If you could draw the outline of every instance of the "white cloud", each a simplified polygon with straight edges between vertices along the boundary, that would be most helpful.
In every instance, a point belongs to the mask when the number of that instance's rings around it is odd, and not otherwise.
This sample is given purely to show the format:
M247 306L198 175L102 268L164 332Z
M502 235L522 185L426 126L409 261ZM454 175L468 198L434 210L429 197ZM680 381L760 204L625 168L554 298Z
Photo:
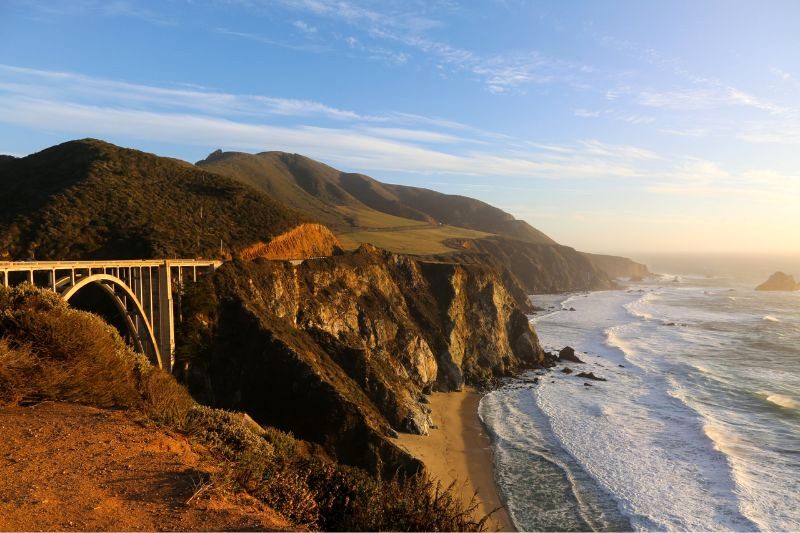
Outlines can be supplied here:
M262 0L231 0L237 5L260 12L277 3L285 9L311 17L331 20L340 25L345 24L364 34L359 36L336 37L347 45L348 49L364 52L369 59L404 65L411 59L410 51L421 53L438 69L467 73L480 80L492 94L501 94L516 91L529 84L562 82L585 88L591 87L584 79L596 73L592 66L545 57L539 52L531 50L491 55L482 54L427 37L425 32L443 25L441 21L430 16L431 12L442 11L448 13L458 8L448 2L408 2L390 1L379 3L370 3L342 0L280 0L273 2ZM227 29L226 34L259 40L268 44L285 45L267 37ZM309 24L305 21L297 21L304 27Z
M295 20L292 25L296 28L302 32L306 34L314 34L319 30L315 27L308 24L302 20Z
M771 72L782 80L787 81L791 80L792 78L791 74L779 68L773 68L772 67Z
M0 84L0 122L42 131L57 132L80 138L89 136L117 139L136 139L212 149L219 147L248 151L279 150L302 153L348 169L369 172L390 171L428 175L445 174L486 178L509 178L578 181L623 182L627 188L645 189L657 194L718 195L741 196L751 192L754 198L782 198L800 202L800 179L775 170L753 168L735 173L710 160L667 157L642 147L590 139L568 143L541 143L510 137L439 118L391 112L380 115L367 115L310 101L197 90L164 88L88 77L72 73L54 72L0 66L6 80ZM276 116L293 118L287 126L271 123Z

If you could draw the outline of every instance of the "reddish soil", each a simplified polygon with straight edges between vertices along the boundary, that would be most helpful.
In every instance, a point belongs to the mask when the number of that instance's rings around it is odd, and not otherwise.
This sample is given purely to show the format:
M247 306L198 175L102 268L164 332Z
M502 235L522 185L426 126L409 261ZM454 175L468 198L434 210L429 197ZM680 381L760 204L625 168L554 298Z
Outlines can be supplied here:
M32 407L0 407L0 530L53 531L75 530L122 531L160 530L278 530L292 528L278 514L245 494L230 494L213 486L196 494L202 480L214 471L213 460L198 447L193 448L185 436L158 427L148 427L136 421L125 411L105 410L65 403L45 403Z

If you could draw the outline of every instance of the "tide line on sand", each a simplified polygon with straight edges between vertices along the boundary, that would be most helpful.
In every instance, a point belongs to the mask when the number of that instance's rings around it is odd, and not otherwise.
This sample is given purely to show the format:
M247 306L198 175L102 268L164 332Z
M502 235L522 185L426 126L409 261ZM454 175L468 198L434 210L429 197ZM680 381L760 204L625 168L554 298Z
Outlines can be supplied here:
M431 430L428 436L405 434L399 435L399 444L425 464L432 477L439 480L445 487L456 480L456 488L465 502L469 502L473 494L477 491L478 503L476 514L479 518L497 507L502 507L490 517L490 528L513 532L514 526L500 499L494 479L493 460L490 438L485 432L478 414L478 406L481 396L471 388L460 392L434 393L429 397L433 421L437 428Z

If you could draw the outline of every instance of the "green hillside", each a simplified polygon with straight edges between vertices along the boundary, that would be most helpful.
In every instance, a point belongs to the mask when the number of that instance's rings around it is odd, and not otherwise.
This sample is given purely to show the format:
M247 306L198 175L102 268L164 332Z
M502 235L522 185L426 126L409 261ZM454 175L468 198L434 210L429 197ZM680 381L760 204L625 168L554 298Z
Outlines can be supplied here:
M386 184L365 175L341 172L329 166L300 155L280 152L266 152L254 155L235 152L218 151L196 164L202 168L232 177L259 188L284 203L324 222L344 236L345 241L368 242L394 250L415 253L434 248L438 251L447 247L441 242L448 238L475 238L487 233L504 235L535 243L554 244L553 240L523 221L515 220L513 216L484 202L463 196L449 195L421 188ZM406 242L421 239L424 245L418 249L404 245L399 248L391 246L393 242ZM439 229L442 225L451 227L445 233ZM409 231L414 232L404 237L396 234ZM459 231L460 228L475 231Z
M267 195L236 180L201 170L185 162L119 147L98 140L80 140L61 144L23 158L3 158L0 162L0 229L0 256L6 259L145 258L151 257L196 256L215 257L220 255L220 244L227 254L259 240L267 240L308 218L276 202Z

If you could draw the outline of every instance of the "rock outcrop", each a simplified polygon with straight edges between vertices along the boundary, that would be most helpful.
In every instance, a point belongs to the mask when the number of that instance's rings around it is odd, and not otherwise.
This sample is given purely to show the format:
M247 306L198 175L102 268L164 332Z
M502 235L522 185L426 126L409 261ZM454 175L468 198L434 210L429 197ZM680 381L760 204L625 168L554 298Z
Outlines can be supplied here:
M634 261L625 257L587 253L583 253L594 265L607 274L610 278L615 279L627 278L637 282L653 275L645 265Z
M779 271L771 275L768 280L758 286L755 290L762 291L793 291L800 290L800 285L795 280L793 276Z
M206 340L192 353L184 354L190 365L189 381L194 392L214 405L246 411L259 422L291 431L300 438L319 443L339 461L390 474L399 468L410 472L420 466L390 440L395 431L427 433L430 423L427 406L419 398L432 390L458 390L466 383L478 383L547 361L523 311L530 311L522 290L510 290L494 270L482 266L420 261L364 245L352 254L306 261L298 266L276 261L237 261L222 266L209 282L205 307L183 310L200 330L194 336Z
M513 284L521 286L527 294L545 294L576 291L613 289L618 287L607 274L591 261L586 255L570 247L554 244L536 244L506 237L495 236L486 238L462 241L452 240L446 243L459 251L438 258L442 260L456 260L466 264L478 264L491 265L497 270L505 273L505 277Z
M575 353L575 349L569 346L564 347L559 353L558 358L559 361L566 361L578 363L583 363L583 361L579 359Z

